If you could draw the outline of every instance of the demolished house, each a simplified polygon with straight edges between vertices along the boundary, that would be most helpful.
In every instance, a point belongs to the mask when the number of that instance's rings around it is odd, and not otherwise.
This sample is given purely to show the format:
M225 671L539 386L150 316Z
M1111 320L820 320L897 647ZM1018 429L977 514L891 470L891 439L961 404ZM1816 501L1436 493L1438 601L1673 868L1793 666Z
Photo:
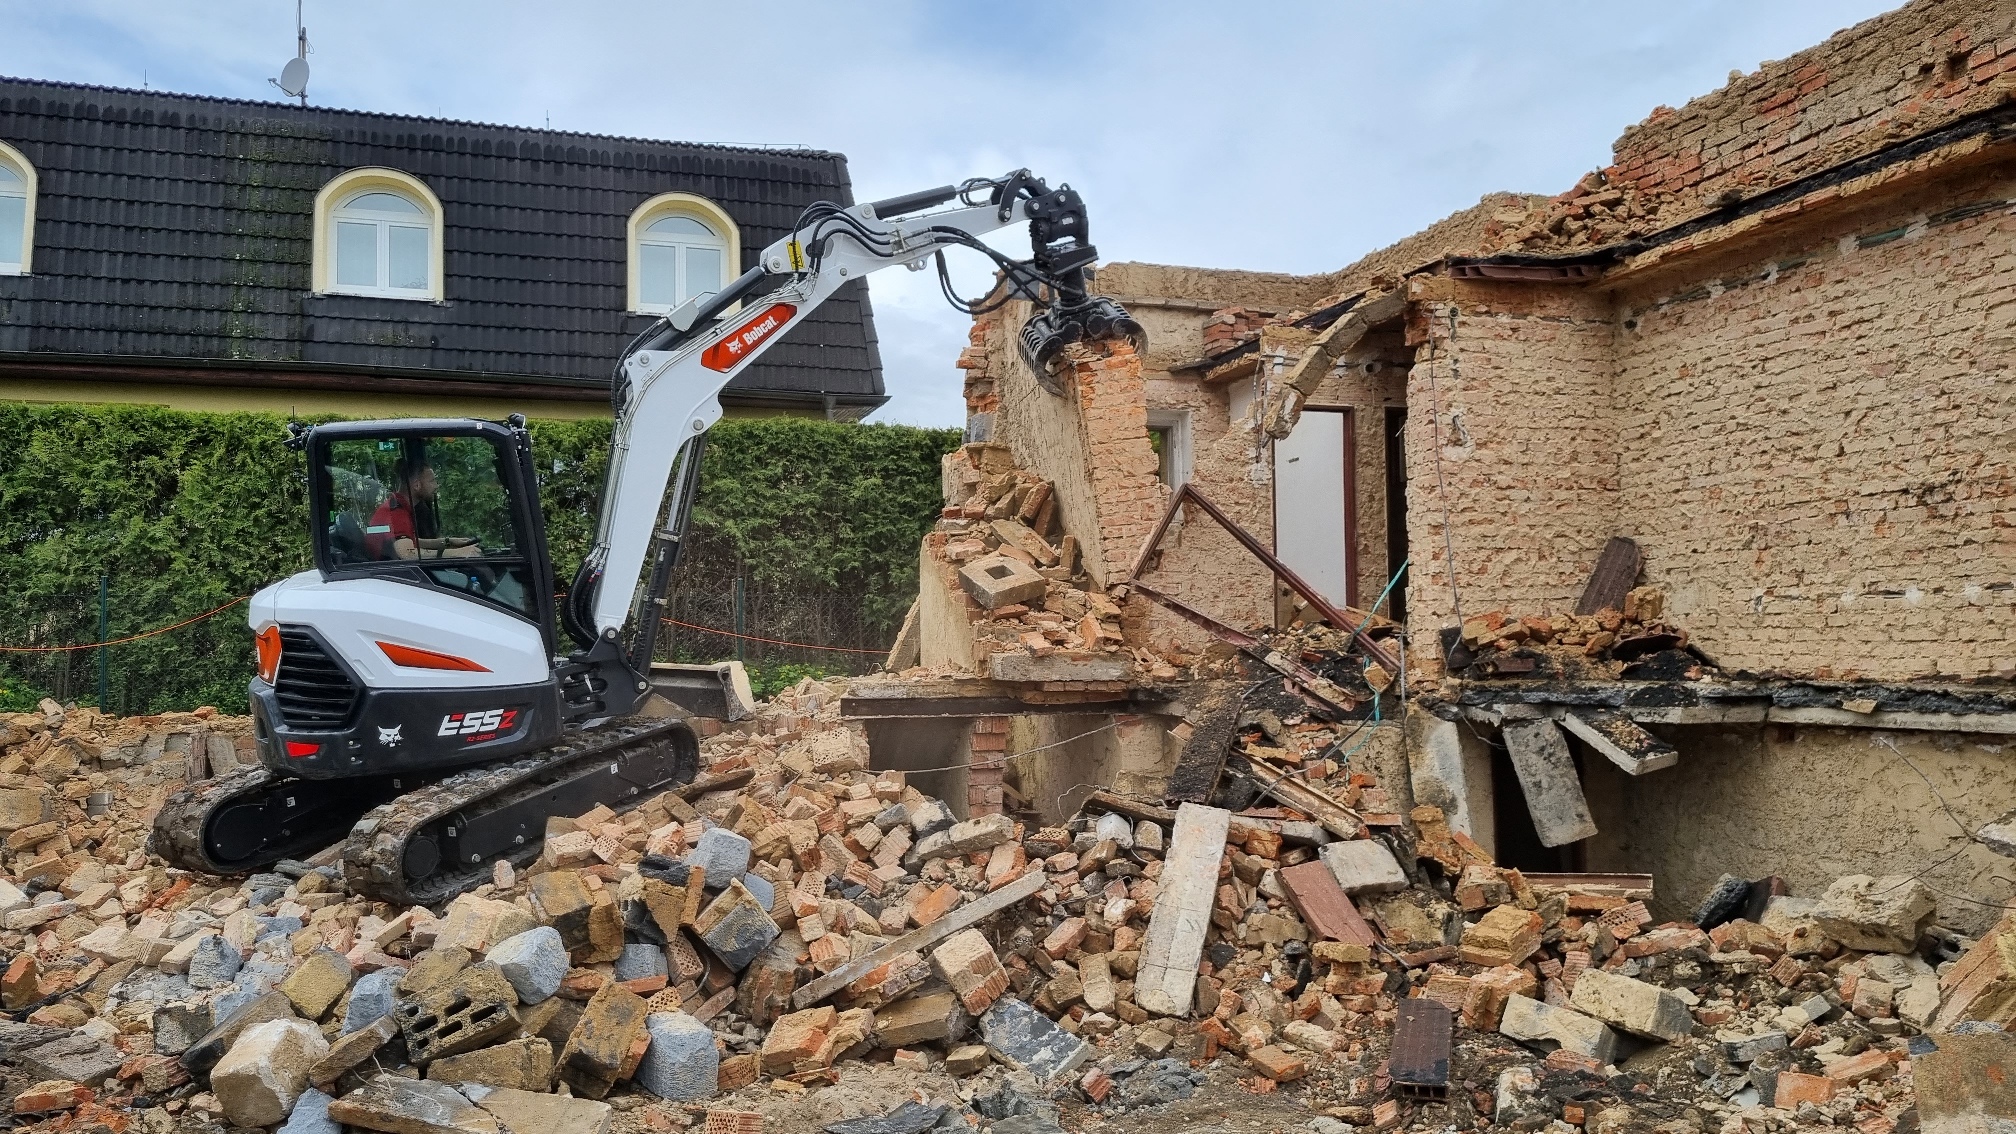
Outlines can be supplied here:
M277 1127L289 1134L497 1134L506 1130L1054 1134L1066 1129L1546 1130L1549 1134L1760 1134L1810 1126L1889 1134L2003 1131L2016 1107L2016 916L1996 851L2016 849L2006 735L2016 726L2010 483L2000 266L2016 192L2015 17L1984 4L1914 3L1631 130L1612 164L1555 198L1500 195L1335 274L1312 278L1120 264L1099 279L1147 328L1146 346L1075 347L1039 373L1014 348L1022 305L977 321L967 353L968 443L946 459L944 513L920 547L920 597L883 675L804 682L736 721L703 720L699 778L626 807L550 817L544 840L441 908L383 905L349 889L339 848L241 880L193 876L152 859L139 839L172 787L243 763L251 722L200 713L124 721L54 704L0 718L0 1062L15 1124L59 1132Z
M1980 931L2015 897L1974 828L2016 806L2006 738L2016 723L2016 554L2010 523L2008 238L2016 189L2009 14L1986 3L1914 3L1629 129L1610 163L1554 197L1499 194L1337 272L1315 278L1119 263L1098 278L1149 330L1144 353L1078 354L1057 377L1033 374L1013 348L1023 305L978 320L965 356L969 445L947 460L945 520L924 545L916 640L915 689L923 713L933 679L988 683L1011 726L1005 764L976 740L964 798L991 808L1002 767L1010 804L1061 818L1093 782L1162 795L1196 730L1237 731L1254 706L1206 708L1179 683L1240 648L1231 630L1364 627L1404 675L1348 648L1353 717L1377 717L1356 760L1397 792L1396 809L1431 803L1501 863L1531 870L1653 874L1661 916L1681 915L1724 874L1783 878L1800 895L1846 873L1924 870L1944 924ZM952 728L917 716L869 723L933 765L966 761ZM1184 485L1336 608L1339 626L1190 498L1147 546ZM1005 556L1028 581L1020 592L970 582Z

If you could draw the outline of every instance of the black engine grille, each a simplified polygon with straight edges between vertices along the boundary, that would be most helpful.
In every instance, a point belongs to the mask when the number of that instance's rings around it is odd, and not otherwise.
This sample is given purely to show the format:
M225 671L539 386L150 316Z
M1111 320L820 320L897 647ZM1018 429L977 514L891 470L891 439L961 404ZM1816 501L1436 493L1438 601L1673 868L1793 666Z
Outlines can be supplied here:
M315 637L305 630L281 628L280 635L282 644L281 657L274 685L281 717L289 727L301 729L333 729L347 724L358 702L359 691L355 683Z

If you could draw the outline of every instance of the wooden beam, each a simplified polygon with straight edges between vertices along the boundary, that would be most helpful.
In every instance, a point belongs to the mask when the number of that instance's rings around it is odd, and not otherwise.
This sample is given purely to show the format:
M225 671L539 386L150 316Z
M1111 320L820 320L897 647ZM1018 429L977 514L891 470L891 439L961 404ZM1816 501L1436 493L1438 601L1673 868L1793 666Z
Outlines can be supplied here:
M1020 878L979 900L961 906L930 924L911 931L809 983L793 994L793 1007L801 1011L814 1006L887 961L908 952L916 952L1031 897L1047 883L1046 874L1037 865Z

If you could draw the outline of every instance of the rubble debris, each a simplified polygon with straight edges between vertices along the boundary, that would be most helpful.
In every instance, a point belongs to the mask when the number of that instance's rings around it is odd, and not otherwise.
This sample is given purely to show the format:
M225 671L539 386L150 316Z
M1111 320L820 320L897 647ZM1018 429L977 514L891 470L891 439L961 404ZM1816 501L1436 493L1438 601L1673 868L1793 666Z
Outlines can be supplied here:
M1173 835L1163 862L1162 882L1142 945L1134 1001L1147 1012L1167 1016L1187 1016L1194 992L1197 964L1201 958L1217 888L1218 869L1230 823L1229 811L1187 802L1178 809Z
M0 1050L27 1074L12 1091L58 1124L150 1091L217 1119L331 1134L337 1124L398 1134L608 1133L615 1108L705 1106L731 1129L738 1101L820 1091L870 1065L889 1075L948 1074L971 1084L932 1121L1054 1130L1058 1104L1108 1112L1166 1105L1219 1081L1321 1101L1325 1120L1393 1130L1436 1108L1494 1107L1493 1125L1568 1123L1619 1134L1626 1115L1681 1102L1715 1121L1779 1100L1806 1100L1840 1124L1896 1120L1913 1102L1905 1047L1943 1016L1980 1020L2016 1013L2016 949L1992 934L1939 973L1914 950L1939 936L1907 886L1886 905L1892 880L1844 880L1833 899L1791 896L1782 884L1730 883L1710 929L1652 918L1652 879L1625 875L1527 875L1497 866L1432 806L1403 811L1370 775L1334 766L1326 753L1348 724L1249 707L1228 734L1227 776L1293 781L1308 806L1248 793L1238 808L1137 799L1102 789L1065 825L1045 828L1016 815L958 816L893 774L871 770L837 711L841 683L809 681L702 747L718 790L642 801L632 812L554 816L545 853L440 909L392 908L347 895L338 871L304 863L241 880L195 878L156 867L117 830L51 858L0 858L23 907L67 910L13 933L13 982L38 1022L0 1026ZM1641 1044L1672 1051L1650 1099L1614 1064ZM1448 1037L1444 1097L1415 1072L1416 1027ZM717 932L732 915L757 928L752 937ZM1296 640L1341 637L1317 626Z

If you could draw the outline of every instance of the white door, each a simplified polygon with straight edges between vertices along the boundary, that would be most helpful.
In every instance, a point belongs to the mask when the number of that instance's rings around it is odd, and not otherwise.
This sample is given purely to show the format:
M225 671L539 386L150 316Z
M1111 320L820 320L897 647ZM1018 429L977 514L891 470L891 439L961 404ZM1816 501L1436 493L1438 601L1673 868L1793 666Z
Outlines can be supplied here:
M1352 568L1348 516L1349 490L1348 431L1351 419L1350 411L1328 410L1305 408L1289 437L1275 443L1275 553L1292 570L1335 605L1347 605Z

